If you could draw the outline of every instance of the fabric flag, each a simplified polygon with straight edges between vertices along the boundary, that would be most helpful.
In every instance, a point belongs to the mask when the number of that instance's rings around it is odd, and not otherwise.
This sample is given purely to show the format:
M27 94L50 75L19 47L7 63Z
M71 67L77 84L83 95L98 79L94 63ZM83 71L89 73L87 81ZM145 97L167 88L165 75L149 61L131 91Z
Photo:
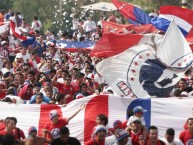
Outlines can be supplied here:
M160 46L157 51L157 58L162 62L168 67L179 69L183 69L187 70L188 69L192 66L193 58L192 51L188 43L181 32L173 20L171 23Z
M15 37L19 39L24 47L26 47L26 48L30 45L31 45L35 42L35 38L33 37L31 37L23 36L19 29L18 29L13 21L10 21L10 27L11 31Z
M176 24L177 24L184 36L186 36L192 28L193 23L192 14L193 16L193 11L188 9L183 8L175 6L161 6L160 9L160 15L158 17L151 19L151 23L158 29L162 30L166 32L167 29L171 21L174 20Z
M146 34L142 35L138 34L127 34L109 33L104 33L102 38L97 42L96 43L93 49L89 54L92 58L93 56L100 57L108 57L116 55L122 52L135 45L140 44L147 43L151 45L159 45L163 37L162 35L156 34Z
M72 42L62 40L58 40L60 41L57 41L56 46L59 48L65 48L66 50L73 51L77 51L77 49L82 48L80 49L92 50L95 44L96 43L90 40L86 40L81 42L77 42L71 41Z
M185 98L181 99L173 98L160 98L144 99L140 99L122 98L118 96L109 95L101 95L99 96L91 96L76 100L67 105L67 107L62 107L55 105L40 105L32 104L34 105L27 104L19 105L11 104L0 102L0 119L3 119L9 116L10 117L12 116L17 118L18 121L17 126L22 129L27 137L27 131L29 127L33 125L38 128L38 132L40 132L43 125L49 122L49 118L48 114L50 110L55 109L60 113L60 117L68 117L80 108L81 104L86 104L85 108L81 111L70 121L68 125L70 132L70 136L76 137L81 141L82 145L84 145L84 142L91 138L91 133L93 128L96 124L95 121L98 114L105 114L108 118L108 127L112 127L114 121L118 119L122 121L128 120L129 116L127 116L128 112L134 108L134 107L139 105L148 111L144 115L145 120L147 127L154 125L158 127L159 131L159 137L164 137L166 129L170 127L175 129L175 136L179 136L179 132L183 130L183 126L186 121L192 114L192 98Z
M117 8L120 13L126 18L128 18L128 19L130 23L135 25L144 24L149 24L150 19L149 15L142 10L130 4L125 2L121 2L118 0L112 0L112 2Z
M116 94L123 96L132 97L134 96L139 98L162 97L168 97L178 81L182 76L183 78L184 71L175 71L170 69L165 66L158 60L154 54L154 49L149 45L145 44L141 44L133 47L115 56L105 59L99 63L98 63L96 67L97 71L104 79L109 85Z
M8 29L9 22L0 22L0 34L1 34L7 31Z
M103 21L102 23L103 29L103 33L113 32L114 33L121 33L125 34L129 33L138 34L149 33L153 33L158 29L154 29L156 28L151 24L146 24L139 26L133 25L131 24L127 25L119 24L111 22Z

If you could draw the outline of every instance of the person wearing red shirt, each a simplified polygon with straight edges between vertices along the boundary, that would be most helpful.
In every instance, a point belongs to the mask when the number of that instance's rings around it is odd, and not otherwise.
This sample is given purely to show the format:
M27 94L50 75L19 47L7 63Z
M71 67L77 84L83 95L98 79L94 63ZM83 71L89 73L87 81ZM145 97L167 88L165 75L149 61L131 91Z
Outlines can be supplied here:
M2 89L5 89L5 85L1 80L0 83L0 100L4 99L6 95L6 92Z
M180 133L179 139L185 144L191 144L193 141L193 118L188 118L187 121L187 125L188 129L185 130Z
M158 128L155 126L150 126L149 128L149 132L148 139L145 144L146 145L166 145L164 142L158 139Z
M52 137L49 135L46 137L51 138L55 138L59 137L60 133L60 129L62 126L66 126L70 120L74 117L83 109L84 109L85 106L84 105L80 105L82 106L73 114L70 117L59 119L60 116L58 112L56 111L58 110L51 110L49 114L49 115L51 122L50 122L46 124L45 125L42 130L44 133L46 129L47 130L50 132L51 132Z
M26 138L24 133L23 130L19 129L21 128L16 127L17 121L18 120L14 117L10 117L12 118L13 121L14 119L14 126L13 130L14 136L15 138L20 140L21 139L25 139Z
M98 125L95 130L94 135L95 133L96 137L92 139L87 141L86 143L85 141L85 145L105 145L105 140L107 132L105 126L103 125Z
M15 124L14 120L10 117L8 118L6 118L5 121L5 129L0 131L0 135L4 135L11 134L13 137L14 135L13 130L15 126ZM15 137L15 139L16 139L16 138Z
M144 137L143 132L143 126L140 118L138 117L134 117L132 120L131 125L132 123L132 128L128 130L129 133L132 140L132 144L135 145L140 145L141 142L145 142L146 137Z

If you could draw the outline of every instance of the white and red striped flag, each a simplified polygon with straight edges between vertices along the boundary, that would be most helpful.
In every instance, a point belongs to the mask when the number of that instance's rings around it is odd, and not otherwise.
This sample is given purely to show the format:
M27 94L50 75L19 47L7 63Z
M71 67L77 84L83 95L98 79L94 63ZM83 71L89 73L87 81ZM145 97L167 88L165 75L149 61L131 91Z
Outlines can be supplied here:
M165 130L170 127L174 128L176 132L176 137L183 130L183 126L187 119L192 116L192 98L185 98L181 99L173 98L163 98L141 99L122 98L118 96L99 95L101 96L91 96L73 101L66 107L62 107L50 105L28 105L30 104L19 105L3 103L0 103L0 119L4 119L6 117L15 116L18 120L17 126L24 130L24 131L27 136L27 129L32 125L37 127L39 133L43 125L49 122L49 111L53 109L57 109L60 114L60 117L67 117L74 113L82 104L86 105L84 109L77 114L69 123L67 127L69 127L71 136L76 137L80 140L82 144L91 138L91 133L93 128L96 124L95 121L98 114L106 114L109 120L108 126L112 127L114 121L117 119L124 121L128 118L127 116L127 112L136 106L139 105L148 111L144 115L147 126L154 125L158 126L159 132L159 136L164 138Z

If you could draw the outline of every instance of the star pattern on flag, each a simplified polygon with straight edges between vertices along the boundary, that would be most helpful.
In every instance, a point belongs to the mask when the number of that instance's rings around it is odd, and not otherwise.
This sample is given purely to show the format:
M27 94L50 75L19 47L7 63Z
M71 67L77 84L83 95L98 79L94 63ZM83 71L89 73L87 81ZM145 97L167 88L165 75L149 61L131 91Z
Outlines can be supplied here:
M181 63L178 63L178 66L181 66Z
M138 66L138 62L134 62L134 65L137 66Z
M136 73L136 70L134 69L130 70L133 72L131 73Z
M150 55L150 53L147 53L146 56L149 57Z
M134 81L134 78L132 77L131 76L130 81Z
M143 58L140 54L138 58L141 59Z

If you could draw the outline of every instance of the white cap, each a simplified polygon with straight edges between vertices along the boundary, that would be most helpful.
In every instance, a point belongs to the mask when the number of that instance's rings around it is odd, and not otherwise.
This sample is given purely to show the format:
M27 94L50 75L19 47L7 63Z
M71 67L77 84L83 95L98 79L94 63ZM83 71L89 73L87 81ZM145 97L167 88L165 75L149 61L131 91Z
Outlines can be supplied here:
M6 41L2 41L1 44L1 45L8 44Z

